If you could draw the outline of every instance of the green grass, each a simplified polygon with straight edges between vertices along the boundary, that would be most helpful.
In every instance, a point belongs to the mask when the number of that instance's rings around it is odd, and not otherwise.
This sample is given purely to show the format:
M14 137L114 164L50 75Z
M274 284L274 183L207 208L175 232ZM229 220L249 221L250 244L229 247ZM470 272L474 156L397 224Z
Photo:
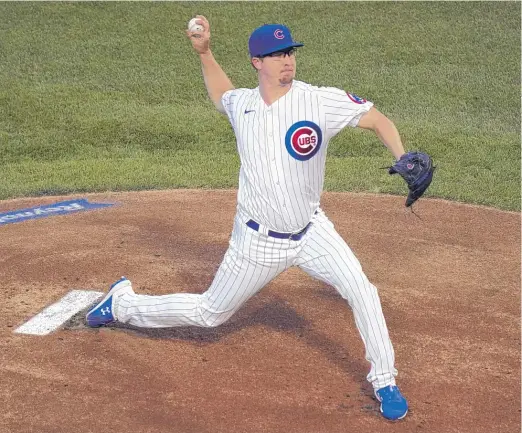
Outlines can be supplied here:
M247 41L251 30L264 22L284 22L291 27L295 38L306 43L298 57L298 79L316 84L340 87L371 100L396 123L407 149L420 149L432 154L438 168L428 195L520 211L520 2L307 2L278 4L274 2L112 2L78 3L2 2L0 6L0 199L31 195L88 191L197 187L228 188L237 186L239 161L235 149L234 135L226 118L215 111L206 94L198 60L183 32L189 18L200 12L210 19L214 54L237 87L256 87L256 77L248 62ZM325 189L406 194L401 178L388 176L380 167L391 164L391 156L371 132L345 129L330 144Z

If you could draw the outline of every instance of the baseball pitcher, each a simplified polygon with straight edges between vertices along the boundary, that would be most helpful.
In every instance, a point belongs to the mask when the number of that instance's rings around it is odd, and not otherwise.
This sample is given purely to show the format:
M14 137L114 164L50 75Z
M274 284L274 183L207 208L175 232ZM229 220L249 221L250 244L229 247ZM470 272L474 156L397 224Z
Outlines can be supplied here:
M370 283L355 255L338 233L319 204L324 182L326 155L329 141L346 126L372 130L396 159L389 174L399 173L407 183L409 190L406 206L411 206L424 192L431 182L433 169L430 156L419 152L405 153L398 131L392 122L375 108L371 102L339 88L319 87L296 80L296 50L304 45L293 40L290 30L282 24L267 24L254 30L248 41L251 64L258 75L258 87L251 89L236 89L215 59L210 48L210 25L206 18L198 15L187 35L201 61L203 78L210 98L218 110L227 116L234 131L241 163L237 207L228 249L210 287L204 294L179 293L161 296L148 296L134 293L130 280L123 278L113 284L105 297L88 312L86 319L89 326L100 326L116 321L142 327L217 326L225 322L247 301L282 272L293 266L334 287L351 307L358 330L364 343L370 368L367 378L373 387L383 416L392 420L401 419L407 414L408 406L395 381L394 353L376 287Z

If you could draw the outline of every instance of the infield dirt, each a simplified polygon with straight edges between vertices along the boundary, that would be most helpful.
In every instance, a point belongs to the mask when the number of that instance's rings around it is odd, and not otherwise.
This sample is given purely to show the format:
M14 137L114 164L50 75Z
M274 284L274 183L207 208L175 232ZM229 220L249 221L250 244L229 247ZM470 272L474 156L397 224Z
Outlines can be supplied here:
M377 286L396 353L397 380L412 409L403 421L392 423L383 419L365 377L369 369L349 305L333 289L293 268L269 284L227 323L214 329L187 328L148 330L115 326L95 330L84 327L83 313L70 320L65 328L43 337L14 334L12 330L73 289L104 291L122 275L129 277L137 293L162 295L174 292L202 293L210 283L227 247L235 210L236 190L174 190L148 192L83 194L92 201L119 203L106 209L10 224L0 227L0 317L0 432L78 432L195 432L257 433L416 432L519 433L520 427L520 213L422 198L416 208L421 220L405 210L403 197L325 192L321 206L357 256L370 280ZM20 209L74 198L70 196L20 199L0 202L0 211Z

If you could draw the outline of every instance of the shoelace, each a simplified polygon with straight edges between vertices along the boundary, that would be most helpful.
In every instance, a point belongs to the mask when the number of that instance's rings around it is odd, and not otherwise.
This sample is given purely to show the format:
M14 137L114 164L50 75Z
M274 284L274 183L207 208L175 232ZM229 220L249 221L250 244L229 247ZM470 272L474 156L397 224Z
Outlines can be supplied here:
M389 392L384 393L381 397L383 401L386 400L387 402L396 401L401 401L402 397L399 390L396 386L389 385Z

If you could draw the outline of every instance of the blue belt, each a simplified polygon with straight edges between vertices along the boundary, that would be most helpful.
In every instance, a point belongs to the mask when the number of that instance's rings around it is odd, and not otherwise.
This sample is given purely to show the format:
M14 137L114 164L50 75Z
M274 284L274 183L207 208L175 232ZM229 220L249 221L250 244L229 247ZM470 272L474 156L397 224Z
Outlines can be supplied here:
M306 233L312 223L310 221L302 230L296 233L284 233L268 230L268 236L281 239L288 239L296 241L300 240ZM259 227L260 227L259 223L255 222L255 221L251 219L245 223L246 225L256 231L259 231Z

